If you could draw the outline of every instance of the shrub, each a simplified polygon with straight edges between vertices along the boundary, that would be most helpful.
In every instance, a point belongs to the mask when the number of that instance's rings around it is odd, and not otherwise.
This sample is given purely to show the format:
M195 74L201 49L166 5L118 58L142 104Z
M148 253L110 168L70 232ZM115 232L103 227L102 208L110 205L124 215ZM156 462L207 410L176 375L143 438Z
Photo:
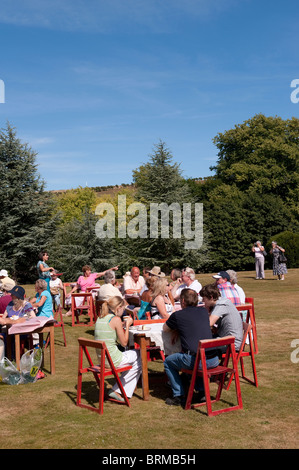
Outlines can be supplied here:
M285 253L287 260L287 264L288 268L295 268L299 267L299 233L295 233L290 231L285 231L273 236L267 243L266 246L266 250L269 252L271 248L271 242L276 241L279 245L285 249Z

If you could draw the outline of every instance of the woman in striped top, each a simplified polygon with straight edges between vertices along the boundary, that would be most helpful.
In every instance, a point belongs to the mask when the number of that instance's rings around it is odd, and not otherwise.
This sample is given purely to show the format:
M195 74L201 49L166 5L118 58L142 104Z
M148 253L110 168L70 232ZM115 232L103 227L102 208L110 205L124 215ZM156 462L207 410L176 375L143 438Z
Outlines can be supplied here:
M118 347L119 343L123 347L127 346L129 338L129 327L133 322L132 317L126 318L126 327L124 331L121 318L127 303L122 297L116 296L103 303L101 311L101 315L98 319L95 326L95 340L99 340L105 342L115 367L131 364L133 368L122 373L120 379L128 398L132 397L141 373L141 361L139 351L133 350L127 350L123 352ZM124 400L120 393L119 387L116 383L108 394L112 398L117 400L123 402Z

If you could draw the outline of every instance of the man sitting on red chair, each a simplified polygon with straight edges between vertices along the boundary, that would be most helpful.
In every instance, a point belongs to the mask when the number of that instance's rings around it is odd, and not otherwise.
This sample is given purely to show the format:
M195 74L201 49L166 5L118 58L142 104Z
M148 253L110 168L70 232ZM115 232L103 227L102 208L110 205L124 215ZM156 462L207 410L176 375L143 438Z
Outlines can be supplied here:
M228 336L235 336L235 348L237 352L240 348L243 337L243 322L240 313L230 299L221 296L218 287L214 283L203 287L200 292L204 303L210 315L210 326L215 328L215 336L223 337ZM225 348L222 352L224 353L227 347L223 347Z
M166 322L163 326L163 331L178 331L181 340L182 352L172 354L166 357L164 364L165 371L169 379L173 394L173 398L167 398L165 402L167 405L184 406L185 402L185 388L179 372L183 369L193 369L198 347L199 340L208 339L212 339L212 332L210 327L208 310L204 307L198 307L198 295L193 289L183 289L180 298L182 310L172 313ZM207 367L210 368L216 367L219 363L218 355L216 350L210 350L207 354ZM199 381L196 388L203 394L203 385Z

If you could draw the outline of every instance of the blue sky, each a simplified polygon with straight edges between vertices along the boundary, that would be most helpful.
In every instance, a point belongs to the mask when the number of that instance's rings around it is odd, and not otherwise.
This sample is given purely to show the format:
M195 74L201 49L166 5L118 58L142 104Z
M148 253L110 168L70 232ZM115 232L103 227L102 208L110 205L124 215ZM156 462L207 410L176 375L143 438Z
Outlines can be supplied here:
M164 141L181 167L184 177L204 177L212 174L209 167L217 163L217 149L211 140L219 133L232 128L259 113L284 118L299 117L299 104L291 101L291 81L299 78L299 54L298 1L235 0L0 0L0 78L5 86L5 102L0 104L0 127L4 128L8 120L17 130L18 136L37 152L38 169L49 190L127 183L132 182L132 171L147 161L155 143Z

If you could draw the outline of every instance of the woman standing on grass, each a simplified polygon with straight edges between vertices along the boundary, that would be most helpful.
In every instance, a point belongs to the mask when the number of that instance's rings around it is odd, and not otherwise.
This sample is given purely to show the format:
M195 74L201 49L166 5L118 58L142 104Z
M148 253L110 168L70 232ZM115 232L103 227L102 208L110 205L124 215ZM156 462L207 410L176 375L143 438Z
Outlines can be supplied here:
M39 260L37 264L38 278L44 280L47 284L47 289L50 293L50 288L51 272L55 270L54 269L53 267L49 267L47 263L47 262L49 258L48 252L44 251L39 254Z
M287 269L286 263L287 262L282 259L286 257L283 255L282 257L282 255L285 251L285 249L279 246L278 245L276 241L272 241L272 248L270 251L271 254L273 254L273 275L277 275L278 276L278 280L284 280L284 275L287 274Z
M265 250L260 241L257 241L252 247L252 252L254 253L255 257L255 259L256 279L265 279L264 268L265 257L264 259L265 254Z
M126 318L124 330L121 318L127 303L122 297L115 296L103 303L101 311L101 316L97 319L95 327L95 340L104 341L107 347L112 360L115 367L120 367L124 365L132 365L132 369L126 371L121 374L120 379L128 398L132 397L141 373L141 365L140 352L135 350L127 350L123 352L118 348L119 343L123 348L127 346L129 338L129 327L133 322L131 317ZM124 403L124 398L120 395L120 391L117 382L108 393L109 397ZM110 368L109 364L106 365Z

